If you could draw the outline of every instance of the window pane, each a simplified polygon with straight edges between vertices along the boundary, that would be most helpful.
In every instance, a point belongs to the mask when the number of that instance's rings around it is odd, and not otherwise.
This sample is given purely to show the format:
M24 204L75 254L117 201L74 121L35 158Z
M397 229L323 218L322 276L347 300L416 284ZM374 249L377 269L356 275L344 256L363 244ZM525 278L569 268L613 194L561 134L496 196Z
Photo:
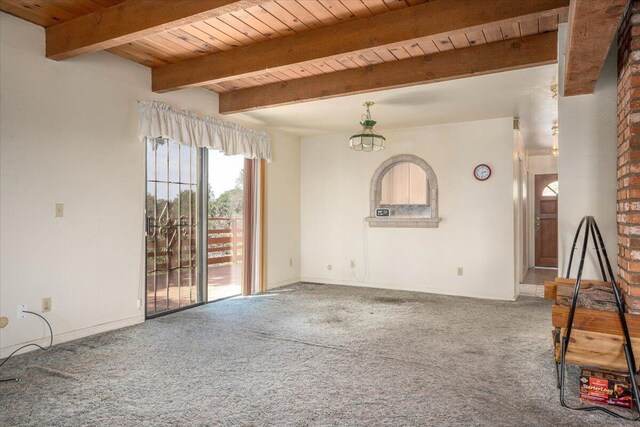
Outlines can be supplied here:
M169 144L169 182L179 182L180 178L180 145L171 141Z
M197 184L198 181L197 176L198 170L197 163L197 159L198 149L194 148L192 148L191 161L191 181L189 181L193 184Z
M159 139L155 140L156 146L156 169L157 173L156 178L159 181L166 181L168 176L167 170L168 160L167 156L168 154L168 140L163 140Z
M156 182L147 182L146 206L146 212L148 217L155 218L155 203L156 205L155 196L155 190Z
M191 183L191 155L192 151L190 147L184 145L180 145L180 183Z
M146 147L147 161L146 165L147 171L147 180L155 180L156 167L155 166L155 160L156 150L154 140L150 138L147 138L147 149Z
M156 225L166 225L168 218L168 184L162 182L158 182L156 189Z
M554 181L546 186L543 191L542 194L543 197L553 197L558 196L558 181Z
M197 240L197 163L196 158L197 150L163 139L158 139L146 144L147 170L146 210L151 219L151 229L147 236L147 316L196 303L200 299L197 283L197 267L198 261L196 244Z
M171 183L169 186L169 198L170 206L169 213L171 225L176 225L179 223L180 209L180 188L179 184L175 184Z

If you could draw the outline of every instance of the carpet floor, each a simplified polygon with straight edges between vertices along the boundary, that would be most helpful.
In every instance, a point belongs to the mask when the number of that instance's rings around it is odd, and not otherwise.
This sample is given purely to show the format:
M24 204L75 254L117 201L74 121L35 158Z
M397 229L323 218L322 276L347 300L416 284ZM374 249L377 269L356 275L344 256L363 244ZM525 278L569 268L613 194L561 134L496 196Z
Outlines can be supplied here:
M46 352L38 351L15 357L2 368L1 377L18 376L22 381L0 383L0 426L147 426L269 425L412 426L541 426L632 425L599 413L578 412L560 408L551 351L550 303L539 298L522 298L517 303L342 286L297 284L252 297L227 300L147 321L143 324L58 345ZM577 371L570 371L572 401L577 403Z

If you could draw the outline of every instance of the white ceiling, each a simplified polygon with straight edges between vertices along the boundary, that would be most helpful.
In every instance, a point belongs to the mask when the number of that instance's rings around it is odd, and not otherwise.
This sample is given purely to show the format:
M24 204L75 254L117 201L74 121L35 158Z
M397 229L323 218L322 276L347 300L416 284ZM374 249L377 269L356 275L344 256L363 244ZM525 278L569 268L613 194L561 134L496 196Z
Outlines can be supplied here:
M519 117L521 133L528 149L535 150L552 147L551 127L557 119L557 100L552 98L550 86L557 82L557 64L526 69L403 88L262 109L250 112L233 114L230 118L259 126L279 128L300 136L310 136L343 133L355 133L360 130L359 122L364 111L361 102L369 100L376 103L372 108L372 116L378 123L375 128L380 133L391 129L506 117Z

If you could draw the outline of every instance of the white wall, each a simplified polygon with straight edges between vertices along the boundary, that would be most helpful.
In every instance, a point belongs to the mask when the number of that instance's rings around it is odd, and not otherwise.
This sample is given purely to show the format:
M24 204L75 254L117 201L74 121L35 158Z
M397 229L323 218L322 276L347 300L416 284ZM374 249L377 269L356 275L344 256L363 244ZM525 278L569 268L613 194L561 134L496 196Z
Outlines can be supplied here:
M348 148L348 135L303 138L301 145L301 235L302 279L308 281L357 285L511 300L515 298L514 273L514 224L513 175L514 142L512 118L500 119L389 131L379 128L387 138L387 149L378 153L354 152ZM368 215L369 185L375 169L385 160L396 154L413 154L426 160L434 170L438 180L440 215L443 219L439 228L429 229L403 228L366 228L369 245L369 274L366 280L360 283L364 273L363 248L363 218ZM486 182L477 182L472 175L473 168L480 163L488 163L493 169L493 176ZM356 274L349 268L351 259L356 260ZM464 267L464 277L457 276L457 267Z
M529 155L528 160L528 167L530 175L542 174L546 174L557 173L558 169L558 157L550 155Z
M559 123L559 149L558 168L560 188L559 201L559 265L561 273L565 274L573 237L580 220L585 214L594 216L603 234L610 261L615 271L617 248L616 213L617 169L616 161L617 141L617 83L616 50L614 46L608 57L596 86L594 94L568 97L560 96L558 101ZM566 25L562 25L559 33L560 76L564 76L566 33ZM595 254L591 251L586 266L584 277L591 278L599 278ZM573 278L575 276L579 260L578 255L574 263ZM560 93L563 89L561 84Z
M300 139L276 130L269 130L272 141L272 152L273 162L266 168L266 189L267 195L265 208L266 212L266 275L267 290L300 281Z
M531 196L531 201L528 207L527 221L528 235L528 265L532 267L535 265L535 179L535 175L546 174L554 174L558 173L558 157L550 155L530 155L528 158L528 192Z
M0 12L0 315L9 317L10 325L0 331L0 355L4 356L21 344L46 336L48 332L39 319L16 320L17 306L22 303L39 312L42 297L52 297L52 312L47 314L59 342L143 321L144 312L137 307L137 299L143 299L142 234L144 195L144 145L137 140L138 117L135 102L140 99L163 100L175 107L209 115L218 113L218 95L203 90L192 89L160 95L151 93L150 69L106 53L98 53L60 62L45 59L44 29ZM297 206L295 195L289 201L281 193L294 189L299 166L297 141L273 131L275 161L268 168L267 205L269 209L268 248L281 247L281 252L267 259L268 281L277 282L298 276ZM296 265L285 272L281 267L283 257L289 257L290 252ZM54 218L55 202L65 203L64 218ZM277 216L281 211L293 225L290 233ZM293 203L289 210L281 208L289 202Z

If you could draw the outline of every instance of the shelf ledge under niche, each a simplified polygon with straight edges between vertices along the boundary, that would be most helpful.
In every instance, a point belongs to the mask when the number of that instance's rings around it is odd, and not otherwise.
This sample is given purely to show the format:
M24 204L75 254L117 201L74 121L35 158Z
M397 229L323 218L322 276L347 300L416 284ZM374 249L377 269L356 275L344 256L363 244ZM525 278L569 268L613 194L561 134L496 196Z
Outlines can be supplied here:
M431 218L409 217L369 217L365 218L370 227L405 228L438 228L442 218Z

